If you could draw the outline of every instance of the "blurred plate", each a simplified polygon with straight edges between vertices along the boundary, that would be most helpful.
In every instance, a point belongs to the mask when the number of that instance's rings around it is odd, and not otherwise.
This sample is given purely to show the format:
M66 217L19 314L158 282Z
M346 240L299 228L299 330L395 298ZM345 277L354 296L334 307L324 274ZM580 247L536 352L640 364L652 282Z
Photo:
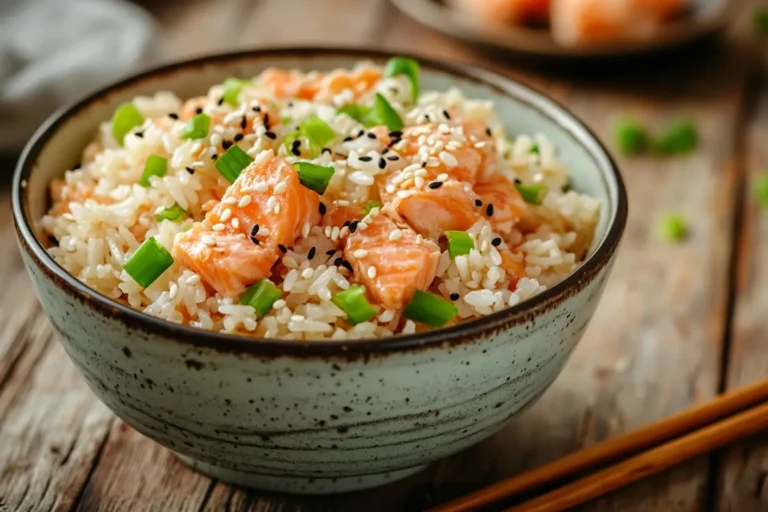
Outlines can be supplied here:
M606 45L583 47L570 47L559 44L551 36L548 29L511 25L484 25L468 14L450 6L446 0L391 0L403 13L434 30L469 42L490 46L509 51L539 56L577 58L606 57L645 53L690 43L715 33L727 26L738 0L690 0L691 5L686 12L677 19L671 21L651 40L639 42L619 42Z

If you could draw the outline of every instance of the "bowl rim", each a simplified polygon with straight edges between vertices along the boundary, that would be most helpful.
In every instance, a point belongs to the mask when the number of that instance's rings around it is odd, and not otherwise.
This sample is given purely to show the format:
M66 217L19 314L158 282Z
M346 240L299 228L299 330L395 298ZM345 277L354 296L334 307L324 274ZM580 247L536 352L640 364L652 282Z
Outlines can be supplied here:
M49 277L66 292L134 328L139 327L146 331L194 348L206 348L221 352L231 352L265 356L330 356L353 357L420 349L435 345L456 344L484 337L502 328L523 323L561 302L588 284L599 270L608 264L616 249L626 224L628 204L624 183L614 160L598 138L569 110L544 94L511 78L484 67L436 59L409 52L368 48L350 48L339 46L288 46L212 54L155 67L113 82L58 110L41 125L24 148L15 169L11 192L13 217L19 243ZM417 59L422 67L482 84L525 104L553 121L587 151L596 164L607 189L616 188L616 204L612 206L605 234L591 255L573 272L558 283L539 294L516 305L495 313L448 327L417 333L378 338L310 341L301 341L251 337L206 330L174 323L148 314L112 300L89 287L68 272L52 258L35 235L26 205L28 197L26 183L47 143L63 123L76 116L80 111L108 95L131 87L153 77L209 64L266 58L291 58L344 57L356 60L381 60L404 55Z

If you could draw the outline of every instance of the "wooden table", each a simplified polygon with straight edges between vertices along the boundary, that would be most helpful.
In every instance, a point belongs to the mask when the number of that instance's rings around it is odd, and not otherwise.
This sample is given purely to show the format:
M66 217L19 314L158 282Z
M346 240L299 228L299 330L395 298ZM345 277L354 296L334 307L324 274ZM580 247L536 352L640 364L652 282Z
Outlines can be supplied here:
M749 191L751 177L768 163L768 95L760 73L763 63L746 12L725 42L654 59L596 66L530 65L485 53L428 31L406 18L384 0L234 0L226 3L209 0L193 2L144 2L163 23L167 56L187 57L207 52L285 44L371 44L489 65L542 89L575 111L612 147L611 126L617 116L628 113L657 128L679 116L691 117L700 129L700 149L690 156L674 158L619 158L631 201L629 223L611 280L594 320L563 374L541 400L493 438L439 463L421 475L382 489L331 497L289 497L233 488L193 472L162 448L126 426L92 395L60 347L33 293L16 250L7 189L0 196L1 277L0 338L0 510L155 510L159 511L270 510L418 510L669 415L721 392L765 377L768 372L768 212L759 210ZM741 512L768 510L768 433L699 459L583 506L583 510L658 511L723 510ZM665 244L656 235L657 218L673 210L688 217L692 236L682 245Z

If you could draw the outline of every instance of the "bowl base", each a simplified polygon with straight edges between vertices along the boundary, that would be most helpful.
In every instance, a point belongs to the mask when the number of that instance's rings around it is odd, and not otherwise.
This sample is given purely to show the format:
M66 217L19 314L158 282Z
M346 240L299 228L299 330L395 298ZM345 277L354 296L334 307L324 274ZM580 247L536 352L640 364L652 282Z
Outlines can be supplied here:
M427 467L424 465L377 474L329 478L312 478L266 475L229 469L202 462L178 453L174 453L179 459L194 469L206 475L219 480L225 483L267 491L291 494L328 494L349 492L367 489L387 484L411 476Z

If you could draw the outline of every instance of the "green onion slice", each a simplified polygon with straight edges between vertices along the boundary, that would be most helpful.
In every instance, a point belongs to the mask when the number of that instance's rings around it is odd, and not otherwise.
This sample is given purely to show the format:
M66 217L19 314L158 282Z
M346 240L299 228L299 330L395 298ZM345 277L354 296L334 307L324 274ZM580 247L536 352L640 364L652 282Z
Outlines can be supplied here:
M304 136L312 143L322 148L335 140L337 136L336 132L324 121L316 116L314 116L300 123L298 130Z
M365 295L365 288L360 285L354 285L346 290L332 297L331 301L346 313L348 323L355 325L372 319L376 314L376 310L367 301Z
M275 302L282 297L282 291L273 283L268 279L264 278L247 288L239 300L239 304L244 305L249 305L255 309L258 318L263 317L272 307Z
M134 128L141 125L144 121L144 118L137 108L131 103L123 103L117 107L111 121L112 127L112 133L116 141L123 147L124 142L124 137Z
M233 145L221 156L215 161L215 167L224 178L231 183L234 183L241 173L254 159L247 155L238 145Z
M126 272L140 285L145 288L149 287L160 275L172 265L174 261L170 253L153 238L148 238L125 263L123 267Z
M759 204L764 208L768 208L768 173L764 173L757 176L754 181L753 188L756 198Z
M681 214L666 214L661 220L659 226L659 233L662 239L671 242L678 242L686 238L688 232L686 220Z
M548 191L548 187L543 184L533 184L515 183L515 187L525 202L534 205L540 205L542 202Z
M458 314L458 309L452 303L432 294L424 292L420 290L416 290L413 297L402 314L407 318L424 323L431 327L440 327L444 325Z
M366 204L363 211L363 215L366 216L375 208L381 209L383 206L381 202L373 200L369 200Z
M529 151L532 154L540 155L540 149L538 144L536 143L534 143L531 147Z
M402 129L404 125L399 115L389 103L383 95L376 93L373 107L366 118L365 123L367 127L378 125L386 125L390 131L398 131Z
M239 103L239 96L246 82L243 80L235 78L227 78L222 84L222 99L228 104L232 106L237 106Z
M408 77L411 83L411 93L413 101L415 102L419 95L419 65L417 61L411 58L403 57L394 57L387 62L383 73L384 77L392 77L400 75L404 75Z
M140 180L139 185L146 187L150 186L150 182L149 180L150 176L154 176L163 177L167 172L167 159L156 155L150 155L147 160Z
M208 135L211 121L210 117L206 114L200 113L189 119L184 128L182 134L182 139L192 140L204 138Z
M450 258L455 258L456 256L469 254L472 249L474 249L474 242L470 236L466 231L445 230L445 234L448 240L448 249Z
M369 114L371 110L370 108L362 105L356 104L351 104L338 109L337 115L341 114L345 114L356 121L366 125L366 118Z
M697 131L695 125L689 121L678 121L667 129L661 136L652 141L652 148L655 153L662 155L682 154L694 150L697 144Z
M617 124L615 130L616 142L619 149L623 154L630 155L641 153L647 148L650 137L646 129L632 119L624 119Z
M176 221L181 220L185 217L187 212L176 203L173 207L165 208L158 213L157 213L155 217L158 222L165 220Z
M308 162L297 162L292 165L298 171L300 182L305 187L315 191L320 195L324 194L329 182L335 171L334 167L328 167L322 166Z

